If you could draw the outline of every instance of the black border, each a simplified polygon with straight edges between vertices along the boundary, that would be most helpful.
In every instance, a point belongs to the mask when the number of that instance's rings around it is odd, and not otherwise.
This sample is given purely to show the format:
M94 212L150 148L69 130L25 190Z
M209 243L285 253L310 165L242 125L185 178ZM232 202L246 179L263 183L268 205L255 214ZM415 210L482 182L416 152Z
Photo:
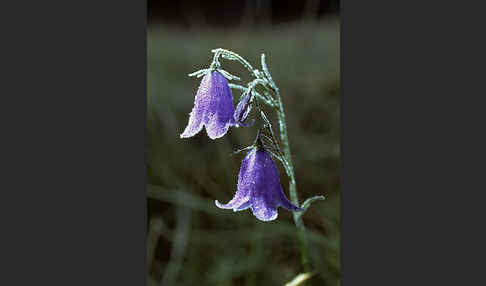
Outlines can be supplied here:
M2 163L5 171L2 177L2 259L4 267L0 279L0 285L146 285L145 248L146 224L145 126L146 80L146 1L43 1L32 3L10 3L18 7L2 7L2 18L8 22L8 32L3 34L3 72L2 96L9 102L2 105L5 126L2 137Z
M2 37L3 61L2 97L8 103L2 104L2 162L4 166L1 190L6 198L2 199L2 254L4 270L0 276L0 285L48 284L53 285L146 285L145 250L146 221L145 162L146 30L147 1L97 1L67 2L41 1L26 6L24 2L1 10L3 19L10 23ZM471 284L485 278L472 276L480 269L466 254L483 253L474 247L484 244L475 230L481 230L481 199L460 203L467 190L482 193L484 183L476 167L472 168L467 159L483 158L484 142L474 136L483 134L482 104L463 105L466 94L483 98L482 87L463 63L476 63L484 50L474 52L480 45L461 38L463 34L473 35L474 26L479 27L476 34L481 39L483 25L470 21L481 18L481 9L469 6L467 11L459 11L460 5L381 1L341 1L341 13L342 163L342 282L346 285L364 285Z
M341 138L342 186L342 266L342 285L471 285L485 280L476 261L484 251L483 235L478 234L483 217L477 211L484 209L482 200L474 198L484 190L484 181L479 174L483 168L475 165L483 158L484 140L479 138L484 125L483 104L477 102L484 87L476 71L468 67L484 58L484 45L476 42L484 27L478 22L482 9L466 5L429 1L419 3L388 1L352 1L341 1L341 37L342 133Z

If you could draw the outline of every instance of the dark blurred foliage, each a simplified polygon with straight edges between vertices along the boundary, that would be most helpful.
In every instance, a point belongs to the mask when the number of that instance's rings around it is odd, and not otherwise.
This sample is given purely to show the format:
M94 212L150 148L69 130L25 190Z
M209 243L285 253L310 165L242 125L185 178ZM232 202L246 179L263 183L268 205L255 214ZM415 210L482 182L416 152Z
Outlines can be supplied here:
M272 9L274 24L257 15L269 15L262 7L274 7L277 0L258 6L250 6L260 1L226 1L224 6L213 6L210 18L199 6L190 6L197 1L173 1L172 6L175 20L160 18L149 25L147 49L147 130L148 224L147 245L148 285L283 285L301 272L300 253L291 213L280 207L278 220L271 222L259 222L248 210L235 213L230 210L220 210L214 204L215 198L225 203L234 195L240 163L245 154L230 155L233 151L251 144L261 121L254 113L249 116L258 120L252 128L231 128L227 135L214 141L209 139L204 130L194 137L180 140L179 135L186 126L200 79L190 78L186 74L209 66L212 56L211 49L220 47L235 51L259 68L261 52L265 53L270 71L280 89L286 112L291 151L293 156L300 200L322 193L328 199L314 203L304 217L310 243L311 260L316 273L309 281L308 285L340 285L340 252L339 139L340 135L339 114L340 81L339 74L339 17L334 13L319 15L321 1L293 1L292 6L302 2L307 8L292 21L295 11L289 10L287 18L278 14ZM237 63L221 59L223 68L243 79L238 84L245 84L250 78L247 71ZM280 167L281 182L288 197L288 182L284 171ZM212 23L231 21L235 23L221 26ZM241 92L234 91L235 106ZM254 9L238 7L242 3ZM274 113L269 112L276 127ZM238 13L244 13L246 17L237 17ZM225 19L215 19L218 14Z
M251 22L265 24L271 24L288 23L301 19L305 17L310 18L320 19L335 15L339 12L339 0L308 0L304 1L288 0L257 0L235 1L222 0L200 1L193 0L187 1L176 1L148 0L148 19L150 24L157 23L169 24L181 26L190 26L196 22L201 22L208 25L232 27Z

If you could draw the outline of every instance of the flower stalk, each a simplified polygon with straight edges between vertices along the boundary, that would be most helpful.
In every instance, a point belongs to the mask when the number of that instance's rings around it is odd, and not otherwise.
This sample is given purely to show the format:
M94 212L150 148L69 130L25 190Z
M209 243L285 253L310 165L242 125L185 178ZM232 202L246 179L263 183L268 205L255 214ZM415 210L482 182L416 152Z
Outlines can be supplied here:
M239 62L249 70L251 74L255 79L249 83L247 88L230 83L230 87L233 88L250 91L250 89L255 89L258 84L265 89L265 96L255 91L255 96L265 104L271 107L276 111L279 124L280 138L282 145L282 151L278 145L275 146L281 158L279 158L282 162L289 178L289 190L291 202L295 205L300 206L299 201L293 164L290 148L284 109L279 90L271 76L265 61L265 54L261 55L262 72L255 69L249 63L236 53L223 49L214 49L215 56L220 55L224 58L230 60L235 60ZM293 216L294 222L297 228L297 234L301 251L301 261L304 272L310 271L310 264L308 250L308 239L307 241L305 226L302 219L302 212L293 212ZM261 116L269 127L273 141L276 142L275 137L270 123L262 110ZM324 199L321 195L318 199ZM275 97L271 96L272 93Z
M208 135L211 139L216 139L225 135L229 127L248 127L253 124L254 119L247 124L247 118L253 107L257 109L264 123L263 127L258 130L257 136L253 145L236 151L234 154L244 151L249 151L243 160L238 179L238 190L232 200L225 205L215 201L217 207L239 211L250 208L254 215L261 221L270 221L276 219L278 215L277 207L283 207L292 211L301 252L301 261L304 272L310 272L311 268L309 258L308 242L302 216L313 201L325 199L322 195L309 198L300 206L299 201L293 163L289 143L285 114L282 100L279 90L272 77L265 62L265 54L261 55L261 65L262 71L256 69L246 60L235 52L219 48L212 50L214 56L209 68L203 69L190 74L189 76L203 77L202 81L195 98L195 104L185 131L181 134L181 138L192 137L205 127ZM220 57L225 59L239 62L248 70L254 79L245 86L228 83L228 80L240 80L240 78L229 73L221 68ZM290 201L286 198L280 183L278 171L271 157L281 161L289 180ZM279 126L280 141L275 135L271 122L260 107L259 102L267 105L276 112ZM235 111L232 104L232 97L231 88L243 91L242 95ZM257 86L263 87L263 91L256 91Z
M288 138L284 111L282 101L278 90L276 90L278 106L277 115L279 123L280 131L280 135L283 147L283 153L287 162L289 169L289 190L291 202L296 205L299 205L299 201L293 165L290 149ZM303 222L302 217L299 213L294 212L293 214L294 222L298 230L298 237L301 249L301 259L304 272L310 272L310 264L308 256L308 241L306 236L305 227Z

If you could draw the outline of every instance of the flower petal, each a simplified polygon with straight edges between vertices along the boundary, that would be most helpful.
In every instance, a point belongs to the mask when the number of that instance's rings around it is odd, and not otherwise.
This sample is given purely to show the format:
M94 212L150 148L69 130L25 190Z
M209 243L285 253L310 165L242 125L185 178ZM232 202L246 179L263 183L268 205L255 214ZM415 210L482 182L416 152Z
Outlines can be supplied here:
M191 137L195 135L200 132L206 122L207 116L207 111L210 100L210 96L211 74L207 73L202 79L196 95L195 97L194 106L190 114L189 121L184 131L180 136L182 138L186 138Z
M210 139L214 139L219 138L225 135L230 126L235 125L233 100L232 94L227 81L219 72L216 71L211 73L210 100L207 111L206 131Z
M246 180L248 185L250 185L252 197L251 196L252 204L251 209L256 218L263 221L268 221L275 220L278 215L277 209L279 200L275 198L275 191L279 191L275 187L280 187L278 179L278 170L269 170L272 166L276 168L269 154L265 150L262 149L256 150L249 154L249 163ZM272 173L274 171L277 173Z
M236 211L240 211L245 210L251 207L252 203L251 200L248 200L248 201L233 209L236 213Z
M304 211L304 209L297 206L296 206L289 201L286 197L282 190L280 192L280 199L279 206L280 206L292 211Z
M254 216L258 219L262 221L270 221L274 220L278 217L278 213L277 209L268 207L261 201L256 203L254 202L251 207L252 212Z
M254 119L249 123L245 123L246 120L250 111L251 111L251 105L250 101L251 97L250 93L246 93L240 101L237 106L235 110L234 117L235 122L239 125L244 127L248 127L254 124Z
M250 197L248 196L243 195L241 192L237 192L233 199L231 200L226 204L221 204L217 199L215 202L216 206L223 209L236 209L247 203L250 199Z
M203 127L202 114L202 112L197 110L196 106L195 106L190 114L189 122L184 131L181 135L180 133L180 138L186 138L191 137L195 135L200 132Z
M280 181L278 170L269 153L264 150L258 150L255 155L255 165L260 166L258 169L259 175L253 175L257 181L256 187L252 197L253 203L253 208L252 210L254 214L258 219L266 221L276 219L278 214L277 207L282 206L291 210L301 210L298 208L291 204L285 197Z
M230 127L234 125L234 123L223 115L216 113L209 117L209 121L206 125L206 132L209 138L214 140L215 139L223 137L227 132L229 128Z
M255 150L251 150L243 160L240 169L238 182L237 191L235 195L231 201L226 204L221 204L216 199L216 204L219 208L228 209L238 209L239 207L243 207L243 204L251 203L250 199L251 197L251 190L246 184L243 179L245 179L246 175L249 165L252 161L248 159L251 157L252 152L255 152ZM245 209L250 206L244 205Z
M216 205L221 208L232 209L235 211L239 211L250 208L254 216L261 221L270 221L275 220L278 216L278 207L282 206L292 211L302 211L303 209L292 204L285 196L280 182L278 170L270 154L263 149L252 149L245 157L242 162L238 178L237 192L232 200L228 203L224 205L216 201Z

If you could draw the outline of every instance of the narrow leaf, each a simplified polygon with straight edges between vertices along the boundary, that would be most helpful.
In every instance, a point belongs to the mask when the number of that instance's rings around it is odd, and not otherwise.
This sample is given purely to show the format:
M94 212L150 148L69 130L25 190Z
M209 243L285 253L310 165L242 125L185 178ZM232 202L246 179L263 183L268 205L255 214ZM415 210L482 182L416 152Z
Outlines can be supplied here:
M199 70L195 72L188 74L189 78L190 77L196 76L199 77L205 74L206 74L209 69L202 69L200 70Z
M237 84L230 83L228 84L230 88L237 89L245 91L247 90L247 87L242 86Z
M240 78L231 74L228 72L224 70L220 69L218 71L225 77L229 80L240 80Z
M314 196L307 199L302 203L301 207L307 209L310 205L313 202L317 200L325 200L325 197L321 195L317 195L319 196Z

